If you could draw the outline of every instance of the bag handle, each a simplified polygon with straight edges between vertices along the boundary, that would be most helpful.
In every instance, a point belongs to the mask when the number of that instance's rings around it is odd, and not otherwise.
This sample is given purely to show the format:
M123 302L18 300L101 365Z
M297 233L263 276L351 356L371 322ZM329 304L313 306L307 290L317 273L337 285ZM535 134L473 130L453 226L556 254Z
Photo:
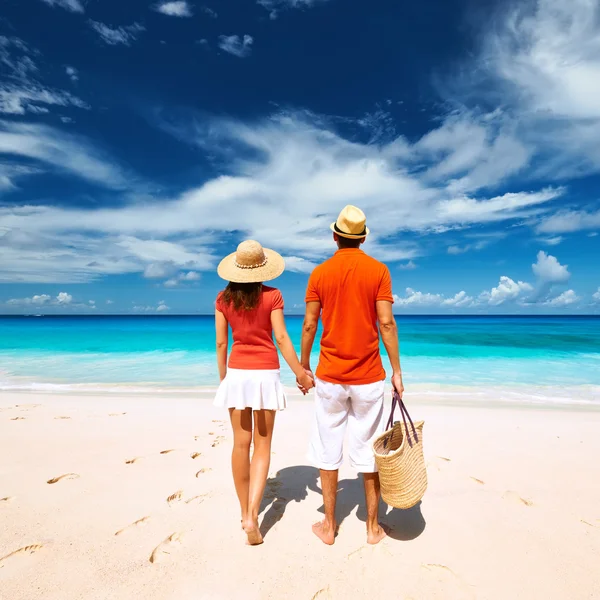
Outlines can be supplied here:
M392 406L386 429L391 429L394 424L394 414L397 405L399 407L405 427L406 435L410 447L412 447L413 443L418 443L419 441L417 432L412 420L404 403L398 392L394 388L392 395ZM408 423L410 423L414 440L411 440L411 435L409 430Z

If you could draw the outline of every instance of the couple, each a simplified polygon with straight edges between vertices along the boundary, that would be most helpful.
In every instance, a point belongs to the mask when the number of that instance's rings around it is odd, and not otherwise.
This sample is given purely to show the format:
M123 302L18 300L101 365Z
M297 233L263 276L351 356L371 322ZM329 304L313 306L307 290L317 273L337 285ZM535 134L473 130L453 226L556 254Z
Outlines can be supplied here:
M272 437L276 411L286 408L286 400L280 380L279 361L273 335L283 357L296 376L298 387L305 393L315 387L315 421L309 449L309 461L320 470L325 519L313 526L314 533L326 544L333 545L336 533L335 511L338 483L338 470L343 461L343 445L346 426L349 431L348 450L351 466L363 474L367 513L367 541L374 545L386 536L378 520L379 480L372 448L373 441L383 430L385 374L380 354L379 333L387 351L392 369L392 385L402 396L403 388L396 323L392 311L393 299L391 277L387 267L364 253L360 248L369 234L364 213L354 206L346 206L331 227L338 251L310 274L306 295L306 308L299 361L286 329L283 312L284 304L280 290L262 285L284 272L284 260L280 255L254 241L241 242L235 253L225 258L218 267L218 275L229 283L216 299L216 328L217 358L221 382L214 405L228 408L234 433L232 460L233 477L241 508L243 528L251 545L262 543L258 515L269 471ZM310 365L310 357L320 317L323 325L320 360L314 377ZM229 327L234 341L227 364ZM250 460L250 447L253 442L254 450Z

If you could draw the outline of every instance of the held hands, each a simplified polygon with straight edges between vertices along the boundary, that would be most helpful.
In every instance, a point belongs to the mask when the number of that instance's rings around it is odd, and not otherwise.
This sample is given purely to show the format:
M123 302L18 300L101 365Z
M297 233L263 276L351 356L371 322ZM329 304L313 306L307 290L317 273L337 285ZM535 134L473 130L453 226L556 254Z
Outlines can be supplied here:
M404 387L402 379L402 374L400 373L394 373L392 376L391 380L393 388L394 388L401 398L403 397L404 389Z
M314 387L314 375L309 369L305 369L304 374L298 377L296 381L299 390L305 395L309 392L308 391Z

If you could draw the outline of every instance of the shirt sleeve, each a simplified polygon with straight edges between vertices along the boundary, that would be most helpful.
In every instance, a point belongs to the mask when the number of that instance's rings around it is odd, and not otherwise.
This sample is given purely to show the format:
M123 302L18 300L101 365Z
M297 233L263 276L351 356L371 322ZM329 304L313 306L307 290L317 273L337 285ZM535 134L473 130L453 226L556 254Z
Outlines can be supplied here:
M377 294L377 301L388 301L393 303L394 301L392 290L392 282L390 273L388 268L384 267Z
M317 276L314 271L309 277L305 298L305 302L320 302L320 298L318 292L318 288L317 283L318 281Z
M272 306L271 310L273 311L281 309L282 311L284 308L284 302L282 294L281 294L280 290L275 290L273 294L272 295Z

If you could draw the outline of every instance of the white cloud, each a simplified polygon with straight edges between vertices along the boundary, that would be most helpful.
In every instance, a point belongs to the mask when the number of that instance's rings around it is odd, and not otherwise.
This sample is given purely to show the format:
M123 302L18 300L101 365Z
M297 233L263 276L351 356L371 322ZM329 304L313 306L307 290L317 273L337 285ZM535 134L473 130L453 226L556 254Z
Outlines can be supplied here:
M80 0L41 0L52 7L57 6L65 9L71 12L82 13L84 12L84 6Z
M157 305L153 306L147 305L133 305L133 312L144 313L149 313L164 312L170 310L170 307L166 305L165 301L159 301Z
M106 304L109 305L115 304L114 303L114 301L109 299L107 301L106 299Z
M90 109L86 103L68 92L51 88L43 84L39 77L39 70L36 60L41 53L30 47L18 38L12 37L0 36L0 64L4 69L5 75L0 83L0 113L15 115L22 115L28 113L41 114L49 112L49 106L72 106L83 109Z
M468 246L463 247L455 246L449 246L447 250L448 254L453 255L457 255L465 253L468 251Z
M514 301L529 293L533 292L533 287L528 283L520 281L516 282L507 276L501 276L498 286L489 291L482 292L479 297L479 302L494 306L498 306L508 302Z
M32 297L8 300L6 304L14 306L27 306L31 305L35 306L54 305L66 305L70 304L72 300L72 295L61 291L54 299L50 296L46 294L36 295Z
M75 82L79 80L78 70L71 66L67 66L65 69L66 73L73 82Z
M393 295L394 303L399 306L409 306L413 305L420 306L428 306L441 305L444 299L442 295L438 294L424 293L415 290L411 288L406 288L406 297L401 297L395 294Z
M566 265L561 265L555 257L547 254L543 251L539 251L537 257L537 262L532 265L533 272L541 282L549 284L563 283L569 280L571 276Z
M203 6L201 9L203 12L212 18L214 18L214 19L218 18L218 13L214 10L206 6Z
M188 272L180 274L179 279L182 281L192 282L196 282L200 280L201 278L201 274L197 272L193 271Z
M286 270L291 272L304 273L308 274L312 272L317 265L317 264L313 262L300 257L292 256L287 256L289 257L284 257Z
M62 305L66 305L71 303L72 301L72 296L69 294L65 292L61 292L57 295L56 299L57 303Z
M257 0L257 3L270 12L271 19L276 19L277 17L278 11L289 9L296 9L309 8L317 4L323 3L329 0Z
M166 287L176 287L182 283L191 282L193 283L201 280L201 274L195 271L181 272L177 277L172 278L165 281L163 285Z
M123 26L113 27L96 21L90 20L89 23L92 28L96 31L104 42L109 45L131 45L145 29L141 24L135 23L129 26Z
M544 304L549 306L558 307L563 307L571 305L578 302L580 299L572 289L571 289L564 292L552 299L545 301Z
M177 1L170 1L162 2L155 7L156 11L168 16L181 17L189 17L193 16L191 8L187 1L179 0Z
M40 295L36 295L30 298L14 299L7 300L7 304L12 305L36 305L40 306L48 303L52 300L51 296L44 294Z
M599 286L597 291L593 294L593 298L596 302L600 302L600 286Z
M66 208L40 204L30 207L0 206L0 220L7 233L0 235L0 246L6 254L0 266L0 281L43 281L82 282L107 274L143 272L149 264L173 263L176 268L159 276L171 279L176 270L205 270L214 268L216 262L212 242L231 230L231 213L245 226L238 236L258 240L288 256L306 270L310 265L298 261L319 262L335 248L328 228L343 205L353 202L365 210L372 233L364 249L380 260L394 262L410 260L422 254L417 242L398 242L398 232L411 231L425 235L453 229L467 230L474 225L512 222L543 208L545 204L560 197L564 190L556 188L473 198L463 194L458 196L411 173L396 151L396 141L380 146L358 143L341 137L323 119L309 114L283 113L248 126L237 121L215 119L200 125L188 123L169 127L168 131L217 155L231 175L217 177L174 198L155 197L125 202L122 206ZM0 151L15 153L112 188L130 186L133 178L97 152L86 140L38 125L0 122ZM198 230L212 231L212 240L197 235Z
M600 229L600 210L595 212L590 212L583 210L563 210L541 220L536 229L540 233L552 234L561 233L569 233L583 230L596 229Z
M130 181L124 173L96 150L88 144L86 140L44 125L0 121L0 153L17 155L27 159L39 161L47 166L55 167L61 170L104 186L118 189L130 185Z
M394 302L396 306L409 307L418 307L416 306L430 307L434 306L441 307L451 307L462 308L470 306L474 303L473 298L467 295L465 291L458 292L454 297L446 298L441 294L424 293L410 288L406 288L406 295L403 297L394 294Z
M547 245L554 246L559 245L563 240L564 239L560 236L553 236L555 237L544 238L540 238L540 242Z
M245 34L242 39L239 35L232 35L228 36L224 35L219 36L219 47L229 53L240 58L244 58L250 55L253 42L254 41L252 36Z
M474 300L470 295L469 297L465 291L461 291L451 298L446 299L442 302L442 306L466 307L474 305Z
M401 270L413 270L417 268L417 266L411 259L408 263L404 263L397 266Z

